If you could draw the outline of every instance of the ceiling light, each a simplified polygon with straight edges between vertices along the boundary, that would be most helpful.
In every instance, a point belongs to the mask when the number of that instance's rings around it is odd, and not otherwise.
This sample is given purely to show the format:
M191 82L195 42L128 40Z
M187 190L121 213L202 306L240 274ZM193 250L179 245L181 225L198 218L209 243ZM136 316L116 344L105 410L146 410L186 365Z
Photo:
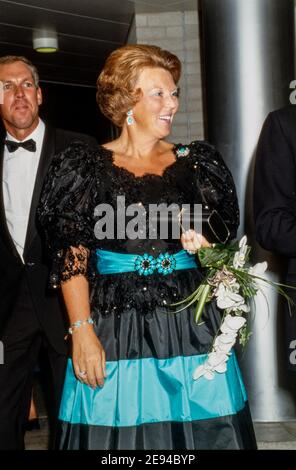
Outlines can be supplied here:
M56 31L52 30L47 30L43 29L45 30L35 30L33 33L33 47L37 52L44 53L49 53L56 52L58 49L58 39Z

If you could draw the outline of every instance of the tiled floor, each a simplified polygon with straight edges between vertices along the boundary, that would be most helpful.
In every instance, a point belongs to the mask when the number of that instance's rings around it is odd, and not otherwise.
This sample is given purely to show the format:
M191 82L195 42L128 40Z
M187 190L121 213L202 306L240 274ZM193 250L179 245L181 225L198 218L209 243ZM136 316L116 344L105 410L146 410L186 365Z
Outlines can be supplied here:
M255 430L258 443L258 448L261 449L286 450L296 450L296 421L291 421L287 422L261 423L255 423Z
M26 433L25 440L25 444L26 450L47 450L48 448L48 440L49 432L47 418L39 418L40 426L40 430L34 430Z
M255 429L258 442L258 449L283 450L296 450L296 421L289 421L291 422L269 423L255 423ZM26 438L26 448L29 450L43 450L47 449L48 443L48 427L46 418L40 419L41 429L33 431L27 433Z

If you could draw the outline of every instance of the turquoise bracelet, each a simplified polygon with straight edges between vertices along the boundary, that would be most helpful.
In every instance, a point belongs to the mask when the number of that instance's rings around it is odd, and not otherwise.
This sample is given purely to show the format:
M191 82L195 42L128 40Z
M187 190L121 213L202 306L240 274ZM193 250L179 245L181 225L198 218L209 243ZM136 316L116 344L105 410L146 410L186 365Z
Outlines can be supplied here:
M91 317L89 317L85 320L78 320L72 324L71 325L68 330L69 334L73 334L74 329L76 329L85 324L94 324L94 322Z

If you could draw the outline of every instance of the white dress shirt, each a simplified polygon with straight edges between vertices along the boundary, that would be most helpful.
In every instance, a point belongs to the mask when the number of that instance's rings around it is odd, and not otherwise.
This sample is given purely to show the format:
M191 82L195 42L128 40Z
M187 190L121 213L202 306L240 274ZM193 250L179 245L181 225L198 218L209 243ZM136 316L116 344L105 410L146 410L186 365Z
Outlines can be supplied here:
M44 123L39 119L38 125L32 133L23 140L33 139L36 143L36 152L31 152L21 147L14 152L9 153L6 146L4 146L3 177L3 189L4 205L8 229L19 254L23 261L23 254L31 203L35 182L43 141L45 129ZM6 139L19 142L7 132Z

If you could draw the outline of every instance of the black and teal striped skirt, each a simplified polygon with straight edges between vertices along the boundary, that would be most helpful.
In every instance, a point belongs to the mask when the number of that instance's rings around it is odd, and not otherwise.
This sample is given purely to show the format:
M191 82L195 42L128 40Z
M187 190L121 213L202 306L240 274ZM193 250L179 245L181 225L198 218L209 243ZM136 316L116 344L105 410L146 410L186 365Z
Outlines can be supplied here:
M194 382L192 376L194 369L204 361L220 321L220 312L210 303L207 307L202 325L195 325L191 308L178 313L168 313L164 308L156 307L153 312L144 314L131 307L105 316L95 312L96 331L106 352L107 364L107 376L104 387L94 390L76 379L70 358L68 364L59 418L58 449L91 449L95 450L140 449L255 449L256 443L246 393L238 363L234 351L229 359L227 373L217 374L213 380L208 380L203 377Z

